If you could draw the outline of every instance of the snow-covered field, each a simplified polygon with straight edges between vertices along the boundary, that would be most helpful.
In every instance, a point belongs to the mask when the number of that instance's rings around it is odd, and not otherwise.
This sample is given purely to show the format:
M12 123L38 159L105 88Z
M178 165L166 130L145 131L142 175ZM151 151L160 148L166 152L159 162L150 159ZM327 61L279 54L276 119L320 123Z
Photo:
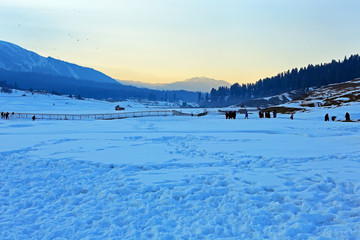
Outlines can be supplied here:
M360 239L360 123L323 122L325 112L344 120L345 112L349 112L352 118L360 119L360 103L350 105L332 109L317 108L309 112L295 114L294 120L290 120L288 115L279 115L277 119L258 119L255 112L245 121L242 114L235 120L226 120L223 115L212 114L202 117L174 116L139 118L107 121L99 120L75 121L39 120L0 120L0 239L337 239ZM58 96L30 95L24 96L19 92L11 95L0 93L0 111L59 113L87 113L112 112L115 104L98 101L79 101ZM133 102L119 103L132 110L148 109L144 104Z

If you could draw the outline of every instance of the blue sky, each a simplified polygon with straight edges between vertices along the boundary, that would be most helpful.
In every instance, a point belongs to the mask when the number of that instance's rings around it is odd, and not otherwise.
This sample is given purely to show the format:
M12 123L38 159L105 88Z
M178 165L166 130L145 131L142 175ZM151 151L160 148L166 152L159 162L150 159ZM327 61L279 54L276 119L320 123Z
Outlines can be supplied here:
M354 54L360 53L360 19L357 15L360 11L360 0L318 0L314 1L306 0L299 1L285 0L128 0L104 0L100 1L70 0L54 1L46 0L1 0L0 5L0 39L14 43L45 56L50 56L81 65L95 68L117 79L132 80L148 82L170 82L184 80L188 78L205 76L234 83L254 82L262 78L271 76L291 68L326 62Z

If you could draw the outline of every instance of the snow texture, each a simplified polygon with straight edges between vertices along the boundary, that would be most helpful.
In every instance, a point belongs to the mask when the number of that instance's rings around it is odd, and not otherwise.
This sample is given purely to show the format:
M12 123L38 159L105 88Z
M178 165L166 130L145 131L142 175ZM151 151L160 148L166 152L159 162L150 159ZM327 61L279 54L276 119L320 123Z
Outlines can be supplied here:
M202 117L175 116L126 119L109 121L0 120L0 239L337 239L360 239L360 123L324 122L323 117L326 112L343 120L345 112L349 112L354 120L360 118L360 103L355 103L341 108L318 108L308 112L295 114L293 121L288 116L279 114L277 119L258 119L256 112L251 112L248 120L241 115L235 120L226 120L223 115L212 114ZM0 93L0 111L31 112L74 112L93 113L113 111L114 103L89 100L83 101L56 96L17 93L9 94ZM148 109L144 104L129 101L120 104L127 105L130 111Z

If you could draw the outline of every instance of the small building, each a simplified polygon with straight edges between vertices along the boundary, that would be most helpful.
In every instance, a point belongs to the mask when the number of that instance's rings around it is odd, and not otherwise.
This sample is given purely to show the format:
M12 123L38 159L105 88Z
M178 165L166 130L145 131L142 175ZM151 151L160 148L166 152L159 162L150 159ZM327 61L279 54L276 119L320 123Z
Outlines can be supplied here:
M118 104L116 107L115 105L115 110L122 111L120 110L125 110L125 108L124 107L120 107Z
M304 107L320 107L322 106L322 102L318 101L303 101L300 105Z

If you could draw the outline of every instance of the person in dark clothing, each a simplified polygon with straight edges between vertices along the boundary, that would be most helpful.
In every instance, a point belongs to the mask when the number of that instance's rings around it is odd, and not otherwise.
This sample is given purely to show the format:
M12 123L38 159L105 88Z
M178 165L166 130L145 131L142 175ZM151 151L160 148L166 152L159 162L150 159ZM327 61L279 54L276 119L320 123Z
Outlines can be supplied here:
M277 117L277 113L274 109L273 114L273 118L276 118Z
M248 119L248 111L246 111L245 114L245 119Z
M231 119L236 119L236 111L230 111L231 115Z
M350 118L350 114L347 112L346 111L345 117L345 121L351 121Z
M5 115L7 120L9 117L9 112L8 111Z
M263 112L259 111L259 118L262 118L262 113Z
M291 113L290 119L293 120L294 116L294 115L295 114Z
M325 121L329 121L329 115L327 113L325 116Z
M4 112L1 112L1 119L5 118L4 117Z
M32 118L33 121L35 121L36 117L35 118L35 114Z

